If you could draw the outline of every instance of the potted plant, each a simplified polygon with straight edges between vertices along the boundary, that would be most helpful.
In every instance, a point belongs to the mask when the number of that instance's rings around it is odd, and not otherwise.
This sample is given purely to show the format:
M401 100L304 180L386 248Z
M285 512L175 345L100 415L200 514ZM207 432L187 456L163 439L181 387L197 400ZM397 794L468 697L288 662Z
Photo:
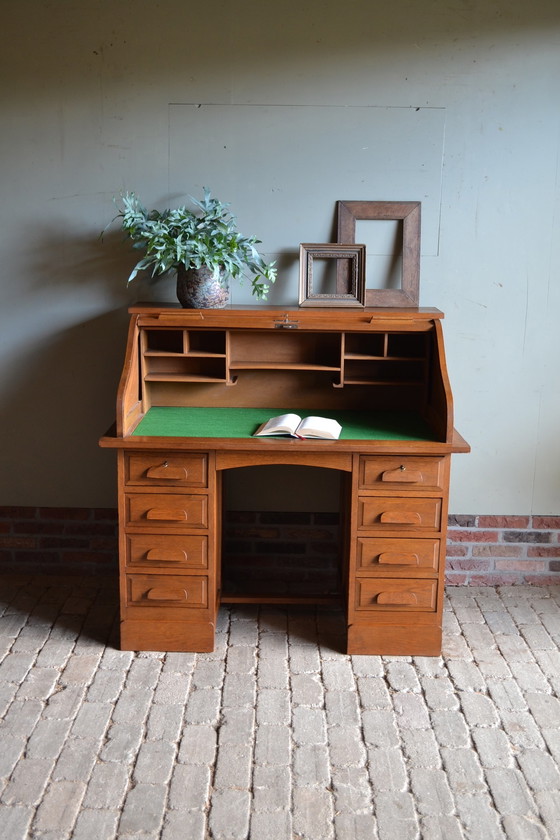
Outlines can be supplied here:
M269 289L276 277L274 262L266 263L255 247L260 241L254 237L243 237L237 230L236 219L229 210L230 205L212 197L210 191L205 187L202 202L190 197L196 211L183 206L173 209L146 211L133 192L122 194L122 207L117 217L122 219L122 228L134 242L133 247L145 251L144 256L137 262L128 279L129 284L141 270L151 270L153 277L174 270L177 274L177 297L184 308L213 308L226 306L229 298L229 277L242 281L244 275L249 274L252 294L259 300L265 299Z

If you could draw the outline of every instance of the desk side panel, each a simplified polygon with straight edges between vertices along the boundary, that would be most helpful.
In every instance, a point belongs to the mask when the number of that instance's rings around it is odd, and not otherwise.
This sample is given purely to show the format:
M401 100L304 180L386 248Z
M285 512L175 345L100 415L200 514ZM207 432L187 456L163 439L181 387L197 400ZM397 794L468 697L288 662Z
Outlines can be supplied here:
M124 363L117 394L116 420L117 436L122 437L130 433L142 415L143 408L140 396L139 334L137 322L137 317L133 316L130 322Z
M447 370L442 326L440 321L434 321L434 345L430 362L431 368L429 375L430 386L428 395L427 418L434 429L439 440L449 443L453 441L454 434L453 423L453 398Z

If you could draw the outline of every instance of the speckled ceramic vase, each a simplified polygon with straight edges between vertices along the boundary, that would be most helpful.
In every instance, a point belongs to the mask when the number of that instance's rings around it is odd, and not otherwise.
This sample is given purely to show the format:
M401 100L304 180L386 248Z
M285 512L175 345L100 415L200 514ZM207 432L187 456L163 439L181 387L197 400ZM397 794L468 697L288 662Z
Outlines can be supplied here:
M180 265L177 270L177 297L183 308L203 309L208 308L223 308L229 303L229 278L226 272L221 272L217 279L212 270L205 267L198 269L186 269Z

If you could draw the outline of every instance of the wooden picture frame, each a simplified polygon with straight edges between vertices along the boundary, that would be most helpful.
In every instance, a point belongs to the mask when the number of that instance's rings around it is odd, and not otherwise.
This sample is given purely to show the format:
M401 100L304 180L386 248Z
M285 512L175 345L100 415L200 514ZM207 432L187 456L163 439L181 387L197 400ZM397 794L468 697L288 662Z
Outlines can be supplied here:
M365 245L360 244L302 243L300 247L299 305L305 307L363 307L365 303ZM337 261L334 267L335 271L336 289L332 292L319 292L318 283L314 279L314 262L319 260Z
M390 202L380 201L339 201L337 203L337 238L339 243L354 243L355 237L356 221L402 221L402 280L400 289L365 289L365 306L396 307L417 307L419 302L420 250L421 202L411 201Z

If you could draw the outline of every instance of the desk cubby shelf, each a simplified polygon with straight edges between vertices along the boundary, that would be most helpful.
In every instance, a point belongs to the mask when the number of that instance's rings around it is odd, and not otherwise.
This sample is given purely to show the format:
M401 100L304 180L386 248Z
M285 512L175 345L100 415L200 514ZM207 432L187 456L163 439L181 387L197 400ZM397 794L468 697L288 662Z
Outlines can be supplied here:
M346 651L351 654L432 655L440 654L450 454L470 450L453 426L453 402L445 362L441 314L437 309L313 309L252 307L194 311L141 303L132 308L126 355L118 392L116 430L100 439L101 445L118 451L121 649L131 650L211 651L221 599L222 517L222 478L225 470L277 464L334 469L341 473L343 540L340 559L341 591L347 618ZM253 431L275 411L337 415L344 428L339 441L253 437ZM278 592L255 594L235 593L240 603L280 603ZM287 598L288 603L313 602L308 592Z
M245 362L230 362L229 367L232 370L272 370L329 371L336 371L340 370L340 366L331 366L319 364L275 361L256 361L248 360Z
M348 332L293 332L278 334L262 331L228 330L174 329L147 329L140 333L144 382L219 382L236 383L240 371L315 371L338 374L333 383L337 388L346 385L400 385L424 382L430 347L426 333L405 334L401 333L375 332L368 334Z
M205 331L168 329L148 330L142 332L141 337L143 377L146 382L226 382L226 343L227 335L225 331Z

